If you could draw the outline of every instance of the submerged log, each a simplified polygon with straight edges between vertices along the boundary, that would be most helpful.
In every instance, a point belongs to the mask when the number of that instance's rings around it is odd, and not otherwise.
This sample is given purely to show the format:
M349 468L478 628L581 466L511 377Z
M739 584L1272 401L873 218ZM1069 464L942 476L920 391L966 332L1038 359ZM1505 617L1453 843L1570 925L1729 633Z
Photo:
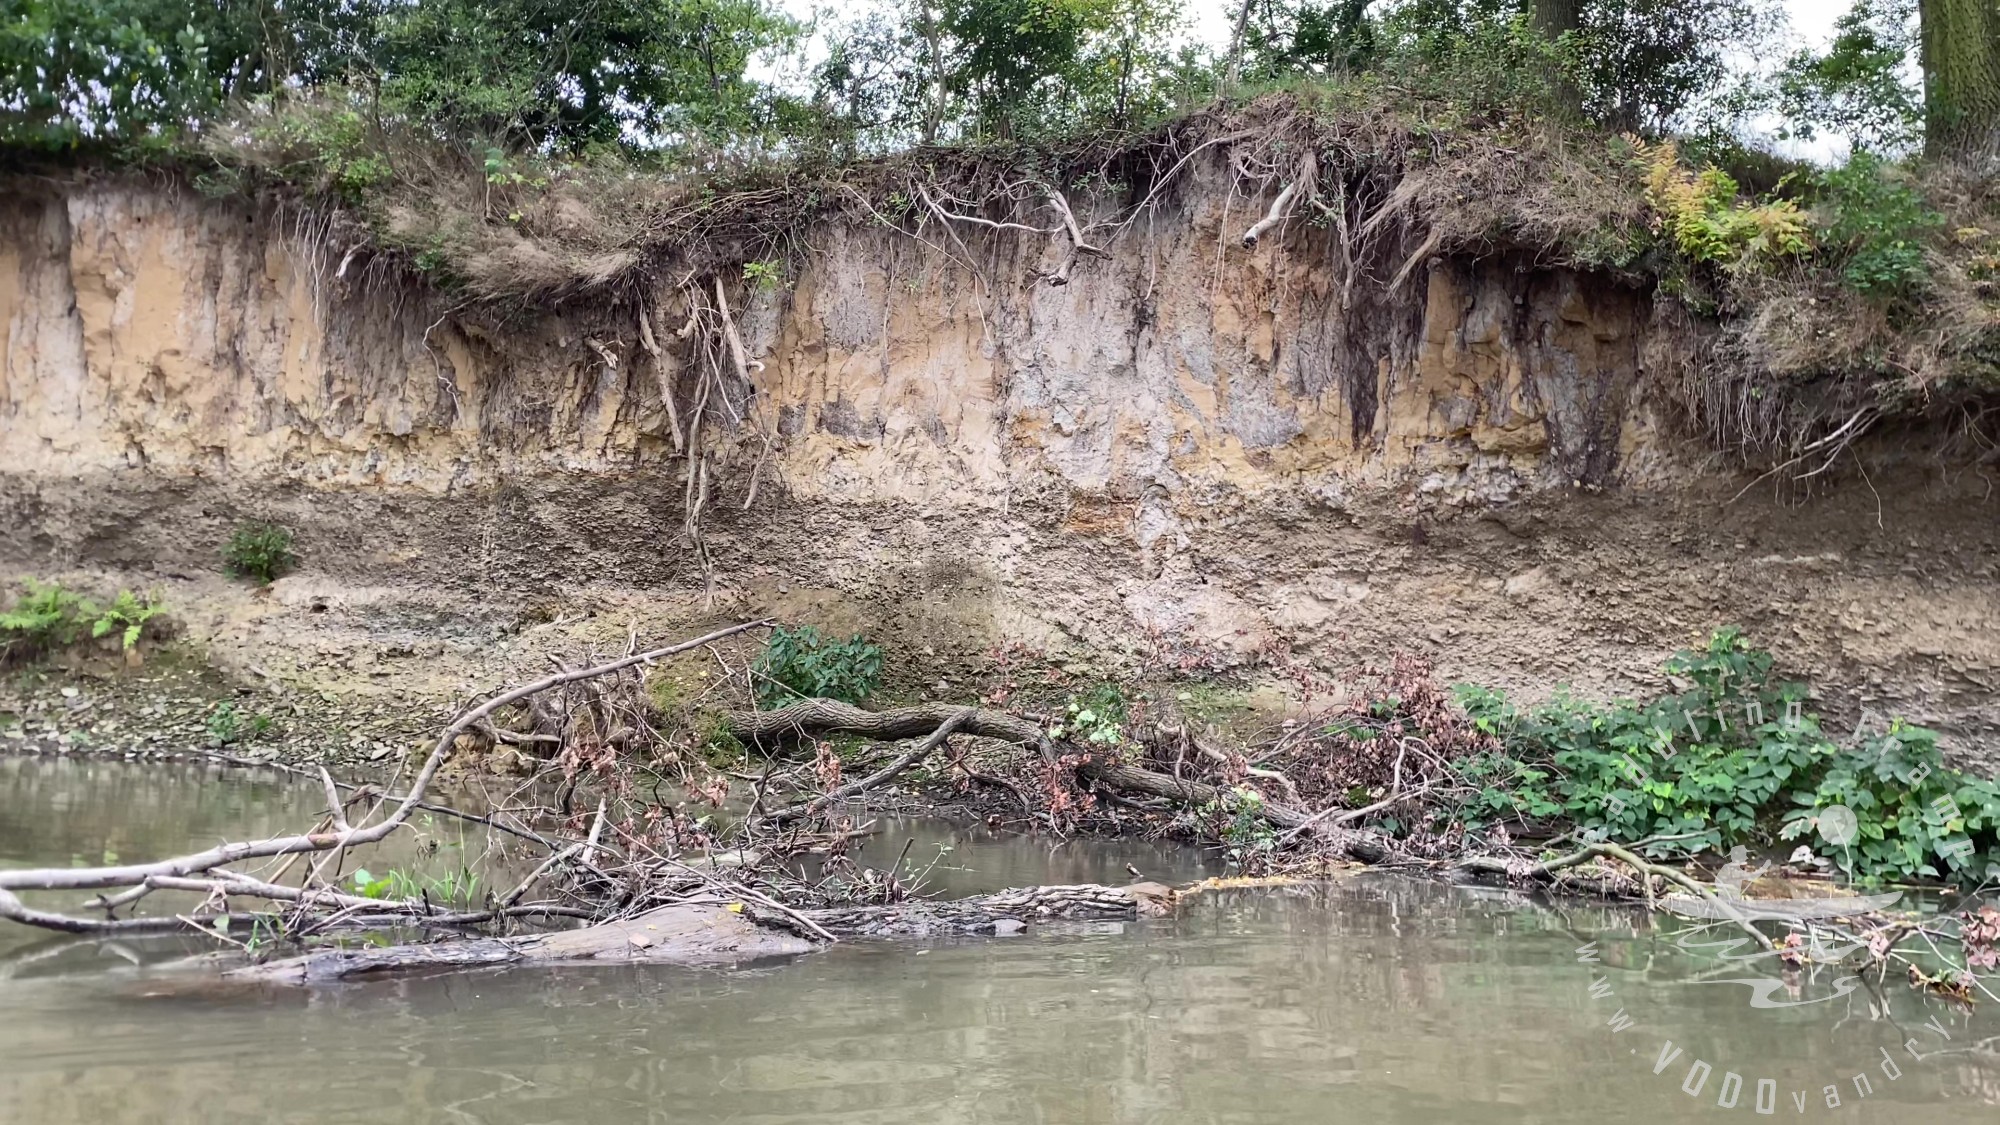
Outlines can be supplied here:
M225 981L310 985L405 973L505 965L614 964L730 965L812 952L821 945L747 915L741 903L679 902L631 918L562 931L508 938L484 938L409 945L327 950L224 972Z
M628 919L591 925L578 929L507 938L482 938L396 946L331 949L223 972L226 982L306 986L409 973L511 965L616 964L726 966L811 953L828 943L801 936L796 922L751 902L712 899L671 904ZM1013 933L1050 920L1100 921L1125 919L1162 911L1173 891L1154 883L1120 887L1085 884L1018 888L951 901L914 901L891 905L795 911L796 916L833 935L845 937L900 938Z
M1094 921L1130 919L1160 910L1172 891L1157 884L1137 884L1128 888L1085 884L1018 888L953 901L913 901L900 904L802 911L814 922L839 935L865 937L925 937L961 934L1001 934L1017 932L1035 923L1053 920Z

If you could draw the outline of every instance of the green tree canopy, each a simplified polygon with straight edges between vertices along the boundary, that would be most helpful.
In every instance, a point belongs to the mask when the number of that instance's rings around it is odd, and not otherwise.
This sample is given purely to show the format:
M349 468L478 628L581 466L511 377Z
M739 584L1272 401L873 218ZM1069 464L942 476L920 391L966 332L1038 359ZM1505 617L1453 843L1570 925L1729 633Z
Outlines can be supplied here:
M381 97L390 108L443 130L516 137L524 143L569 146L727 129L747 119L761 91L745 74L752 53L789 42L801 29L765 0L210 0L16 0L14 13L0 28L0 126L7 140L58 146L91 139L133 138L197 122L235 99L278 90L359 82Z
M1799 51L1789 58L1777 78L1778 110L1783 120L1782 135L1809 139L1825 131L1843 134L1870 148L1897 149L1909 146L1921 134L1922 92L1905 77L1916 48L1914 0L1859 0L1836 22L1834 38L1823 51Z
M532 140L566 144L613 143L626 136L659 137L724 130L747 121L759 90L744 74L751 54L798 35L798 26L761 0L427 0L389 7L380 19L371 53L385 95L415 115L487 133L521 130Z

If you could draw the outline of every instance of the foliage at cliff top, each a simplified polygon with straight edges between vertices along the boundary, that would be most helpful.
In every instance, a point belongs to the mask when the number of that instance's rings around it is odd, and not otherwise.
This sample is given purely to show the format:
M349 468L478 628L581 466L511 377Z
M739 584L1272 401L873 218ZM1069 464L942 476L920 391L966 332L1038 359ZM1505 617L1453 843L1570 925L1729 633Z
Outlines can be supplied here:
M1078 250L1108 249L1206 173L1257 206L1286 201L1275 237L1327 244L1366 282L1396 285L1432 253L1511 253L1602 270L1657 289L1686 315L1690 345L1675 397L1721 446L1815 464L1881 418L1953 408L2000 388L2000 203L1990 171L2000 128L2000 26L1958 27L1964 5L1858 0L1831 45L1752 73L1731 60L1774 29L1760 0L1250 0L1222 52L1183 42L1181 5L1157 0L892 0L808 26L766 0L607 0L584 9L540 0L337 0L188 7L154 0L25 0L0 31L0 141L14 161L170 164L207 193L301 192L323 205L329 236L366 260L409 268L473 301L552 301L663 277L776 278L807 255L808 224L830 218L894 228L937 242L1068 235ZM1751 113L1775 114L1793 137L1836 130L1867 147L1831 170L1777 160L1734 138ZM1921 97L1906 78L1915 57L1927 83Z

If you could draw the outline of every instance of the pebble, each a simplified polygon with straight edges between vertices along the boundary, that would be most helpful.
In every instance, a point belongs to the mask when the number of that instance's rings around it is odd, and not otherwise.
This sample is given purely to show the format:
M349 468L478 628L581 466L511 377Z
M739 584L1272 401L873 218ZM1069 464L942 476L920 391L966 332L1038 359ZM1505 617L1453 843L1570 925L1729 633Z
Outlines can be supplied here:
M61 677L0 676L0 747L7 753L100 757L133 761L178 760L202 755L182 748L210 746L224 752L262 761L323 762L334 765L385 762L410 740L431 734L445 718L446 704L413 705L319 697L322 693L289 691L267 679L247 688L227 683L207 669L192 668L111 680L63 683ZM210 725L218 704L231 703L245 727L239 739L224 743ZM262 735L250 733L247 725L259 717L270 721Z

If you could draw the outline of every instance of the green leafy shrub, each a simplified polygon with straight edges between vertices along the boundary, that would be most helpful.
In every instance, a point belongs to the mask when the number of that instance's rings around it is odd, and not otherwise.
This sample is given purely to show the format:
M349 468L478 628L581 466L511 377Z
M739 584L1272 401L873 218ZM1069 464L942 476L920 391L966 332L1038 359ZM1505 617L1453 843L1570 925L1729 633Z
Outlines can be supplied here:
M1490 114L1524 110L1537 116L1573 116L1585 64L1577 37L1554 41L1533 27L1525 17L1506 15L1476 16L1468 20L1437 20L1437 13L1409 6L1390 15L1388 32L1403 48L1384 60L1388 71L1399 84L1408 83L1432 95L1445 98L1467 113Z
M1264 800L1255 790L1239 784L1224 793L1216 800L1197 807L1197 814L1210 819L1215 826L1216 835L1223 841L1227 858L1231 864L1240 867L1250 866L1276 848L1276 835L1264 815Z
M1079 697L1073 697L1068 702L1064 720L1050 729L1049 737L1057 739L1068 737L1078 739L1090 745L1111 748L1123 743L1123 725L1128 719L1128 705L1116 685L1104 684Z
M1456 811L1470 828L1509 819L1562 823L1621 842L1674 836L1649 848L1655 853L1769 844L1803 835L1814 825L1814 813L1838 803L1855 812L1860 835L1844 859L1860 877L1872 879L1950 878L1974 882L2000 874L2000 786L1944 769L1933 732L1898 722L1843 747L1823 732L1818 717L1804 708L1805 687L1772 679L1770 654L1751 649L1736 630L1722 630L1703 651L1677 653L1665 670L1688 689L1647 702L1590 703L1565 695L1534 708L1517 708L1497 692L1461 686L1458 698L1477 729L1498 739L1503 749L1461 762L1462 771L1480 788Z
M806 626L776 628L753 666L755 692L760 708L771 709L804 698L826 698L857 704L868 698L879 684L883 668L883 651L859 634L840 642L823 636L815 626Z
M1808 834L1819 813L1836 804L1854 811L1858 836L1852 845L1860 871L1871 876L1902 879L1951 877L1961 881L1990 880L2000 875L2000 784L1945 769L1934 732L1898 721L1885 732L1865 739L1858 751L1836 755L1817 778L1817 787L1792 794L1798 810L1779 835L1787 840Z
M777 289L783 282L781 263L771 260L757 260L744 263L743 270L745 282L760 292L767 292Z
M210 714L206 725L211 741L219 745L233 744L244 736L244 718L232 701L224 701L217 704Z
M288 180L337 194L350 203L361 202L369 191L390 182L394 174L377 128L371 124L364 100L337 92L325 97L265 97L254 100L233 125L211 143L237 154L253 151L268 166Z
M10 609L0 613L0 655L9 658L31 658L66 648L84 639L118 635L123 649L131 649L138 642L147 625L166 609L153 596L122 589L107 606L57 583L43 583L30 579L25 582L25 592Z
M225 564L231 573L269 583L293 567L298 559L292 550L293 536L288 529L273 523L256 522L240 524L234 529L223 551Z
M69 646L81 638L89 621L98 613L96 605L81 594L54 583L45 584L29 578L25 583L25 591L8 610L0 614L0 641L6 655L29 658Z
M1943 216L1931 208L1913 182L1875 154L1859 151L1842 167L1827 170L1818 175L1820 243L1839 260L1843 283L1860 293L1889 298L1907 296L1921 288L1928 278L1926 243L1946 225Z
M265 738L275 731L277 723L267 715L260 713L247 713L231 701L221 701L211 712L206 726L211 741L219 745L226 745Z

